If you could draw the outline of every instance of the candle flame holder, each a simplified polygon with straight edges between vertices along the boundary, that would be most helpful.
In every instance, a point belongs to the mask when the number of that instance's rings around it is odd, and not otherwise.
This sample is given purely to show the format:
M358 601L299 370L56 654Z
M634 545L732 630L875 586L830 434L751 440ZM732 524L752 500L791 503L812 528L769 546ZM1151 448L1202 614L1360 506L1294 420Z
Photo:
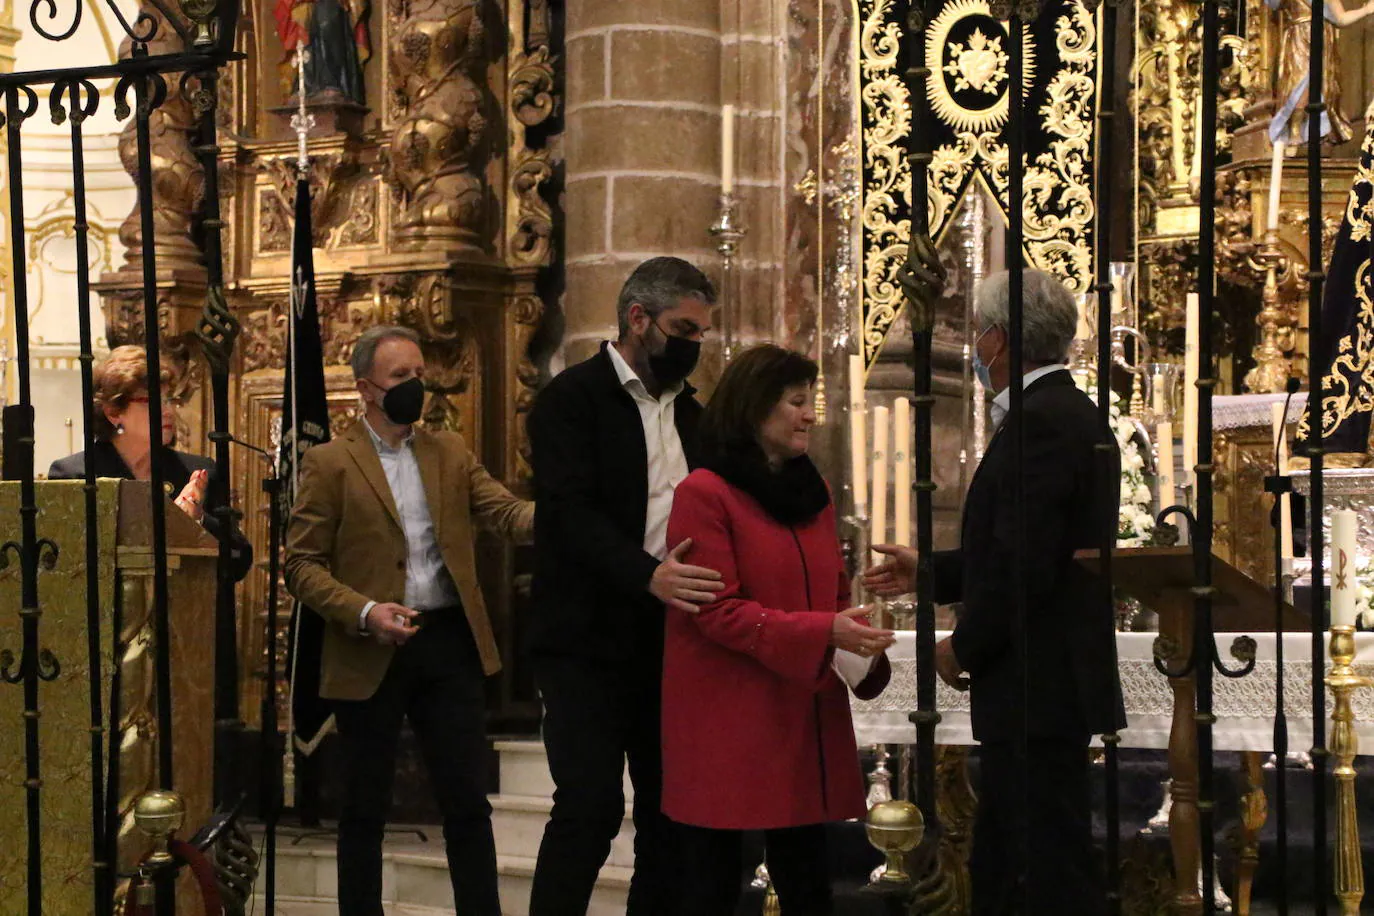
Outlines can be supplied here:
M733 356L735 345L734 310L737 299L735 287L737 283L736 258L741 241L747 233L738 216L738 200L732 192L724 191L720 194L717 221L709 229L710 234L717 239L717 251L722 255L722 281L719 300L723 361L728 363Z

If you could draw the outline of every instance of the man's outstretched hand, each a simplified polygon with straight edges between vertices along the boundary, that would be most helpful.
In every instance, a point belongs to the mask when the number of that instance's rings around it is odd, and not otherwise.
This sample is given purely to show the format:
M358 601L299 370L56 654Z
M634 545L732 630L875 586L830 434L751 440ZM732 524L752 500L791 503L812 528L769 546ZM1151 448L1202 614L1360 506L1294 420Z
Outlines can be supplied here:
M891 545L876 545L872 550L889 558L880 564L869 568L864 575L864 587L869 593L885 598L892 598L915 591L915 579L917 554L913 548Z

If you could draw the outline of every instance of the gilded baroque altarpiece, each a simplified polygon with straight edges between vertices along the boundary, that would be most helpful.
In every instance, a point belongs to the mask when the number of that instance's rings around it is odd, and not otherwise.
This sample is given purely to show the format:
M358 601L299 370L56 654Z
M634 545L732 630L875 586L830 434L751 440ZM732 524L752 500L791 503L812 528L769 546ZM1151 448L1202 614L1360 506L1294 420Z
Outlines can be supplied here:
M420 333L427 361L425 424L460 432L489 469L519 493L528 483L524 418L540 378L528 352L545 310L543 284L555 258L551 182L556 164L549 145L558 107L551 16L547 0L387 0L371 8L372 57L365 68L366 106L326 93L306 98L315 123L308 144L317 287L334 431L359 415L349 361L352 340L368 326L402 324ZM297 101L280 76L281 43L265 4L249 4L241 22L238 47L250 56L221 81L219 152L228 304L244 327L231 366L231 428L249 442L274 453L278 441L297 145L288 121ZM188 130L199 100L172 82L168 101L153 117L154 196L160 321L166 338L192 332L204 305L205 281L192 225L203 184ZM266 605L267 504L258 484L267 469L246 451L234 454L234 496L262 562L243 585L240 604L242 711L251 724L259 708ZM100 277L110 345L142 337L137 207L119 231L129 253L123 266ZM491 547L484 552L485 584L498 629L509 628L515 590L509 552ZM201 390L191 412L189 441L202 442L210 421L208 391ZM133 135L126 130L119 149L132 152Z

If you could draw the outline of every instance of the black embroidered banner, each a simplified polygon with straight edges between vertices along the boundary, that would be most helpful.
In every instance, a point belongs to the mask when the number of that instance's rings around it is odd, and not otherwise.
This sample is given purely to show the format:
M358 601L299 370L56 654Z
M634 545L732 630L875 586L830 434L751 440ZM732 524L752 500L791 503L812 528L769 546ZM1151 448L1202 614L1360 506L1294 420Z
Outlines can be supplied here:
M1025 253L1030 266L1056 274L1076 293L1088 292L1092 282L1093 166L1097 88L1095 15L1078 0L1051 0L1023 35L1027 157L1023 197L1016 216L1024 221ZM1008 155L1004 134L1009 110L1008 28L992 16L986 0L948 0L940 5L927 29L927 91L934 128L929 186L931 233L938 241L976 178L1007 215ZM904 300L894 276L905 255L909 235L910 179L903 151L911 122L910 98L898 67L899 7L890 0L857 0L859 85L863 177L861 314L864 365L872 364Z

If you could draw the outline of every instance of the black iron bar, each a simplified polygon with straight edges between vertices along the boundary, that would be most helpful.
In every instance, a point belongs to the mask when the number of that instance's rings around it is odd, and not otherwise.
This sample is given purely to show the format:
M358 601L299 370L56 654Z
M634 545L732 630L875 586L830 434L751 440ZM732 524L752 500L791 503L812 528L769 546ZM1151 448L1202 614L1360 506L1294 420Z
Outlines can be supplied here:
M1009 43L1008 88L1009 116L1006 132L1008 153L1007 238L1009 367L1009 412L1003 422L1012 424L1013 474L1012 498L1013 530L1017 539L1012 558L1012 579L1015 597L1013 633L1014 651L1021 678L1020 721L1015 750L1021 787L1017 794L1016 835L1013 840L1018 850L1017 896L1024 911L1030 912L1029 879L1030 844L1028 764L1029 736L1030 661L1024 556L1028 523L1025 516L1024 377L1023 217L1025 154L1023 37L1026 28L1021 9L1014 6L1008 21Z
M37 104L32 92L25 91L27 103L21 108L20 89L12 88L5 92L12 270L20 422L25 425L17 439L23 468L20 480L21 647L15 674L4 672L7 679L14 677L22 679L24 710L25 784L27 828L27 909L30 916L41 916L43 887L41 849L41 789L39 710L39 617L37 510L33 466L34 442L30 374L28 314L21 145L21 125Z
M1310 359L1309 400L1312 431L1310 435L1310 498L1309 553L1311 560L1311 605L1310 609L1312 701L1312 814L1314 845L1313 898L1315 916L1325 916L1332 886L1327 863L1327 792L1328 752L1326 746L1326 685L1324 680L1328 618L1324 576L1324 421L1324 379L1314 360ZM1325 18L1315 5L1310 20L1310 42L1307 115L1308 143L1307 155L1308 207L1309 355L1325 352L1321 312L1325 275L1321 232L1322 224L1321 142L1323 117L1326 107L1323 97Z
M1273 752L1276 760L1274 801L1276 834L1276 870L1279 876L1276 904L1278 916L1288 916L1287 864L1288 860L1286 762L1289 740L1285 703L1284 599L1285 595L1283 541L1285 535L1283 502L1292 491L1291 480L1279 460L1282 445L1276 441L1274 451L1274 475L1266 481L1266 489L1275 495L1274 511L1277 521L1274 532L1273 555L1275 567L1273 591L1274 605L1275 669L1275 712L1273 728ZM1289 394L1283 404L1283 418L1278 433L1281 438L1286 435L1288 409L1296 389L1296 379L1289 379Z
M162 446L162 391L152 185L150 126L152 103L149 81L158 77L142 77L134 80L136 104L134 109L139 180L137 184L141 222L141 252L150 440L155 456ZM160 789L174 789L170 636L166 552L167 548L164 482L160 461L154 460L151 464L153 607L155 650L155 687L158 736L158 782Z
M262 813L265 829L264 916L274 916L275 911L277 827L281 811L281 771L282 749L278 735L277 665L278 587L281 519L282 480L274 475L263 482L263 489L268 499L269 539L269 577L266 628L266 668L261 713L262 730L261 735L260 790Z
M1213 319L1215 291L1215 248L1216 144L1219 55L1203 51L1201 65L1199 135L1194 142L1200 144L1199 231L1197 283L1199 329L1197 403L1196 524L1192 543L1195 568L1193 653L1195 658L1196 696L1195 726L1197 733L1199 779L1198 804L1201 837L1202 905L1204 915L1215 912L1213 709L1213 666L1216 660L1212 615L1214 590L1212 581L1213 483L1212 401L1216 379L1213 349ZM1202 0L1202 48L1215 49L1219 44L1219 0Z
M95 111L100 99L95 87L79 79L64 85L69 97L71 144L78 318L83 412L83 447L86 457L84 499L86 527L85 546L90 717L90 734L93 877L96 914L105 916L113 907L113 885L105 839L104 739L107 731L103 721L100 582L96 471L94 461L93 370L93 343L90 316L90 288L88 234L82 124ZM52 92L61 94L64 84L55 85Z
M229 533L238 528L230 498L229 377L226 353L209 359L214 428L208 435L214 447L216 473L212 483L215 491L209 495L221 532L216 580L214 697L215 733L215 801L218 806L233 804L242 788L236 761L243 729L240 713L235 595L235 582L231 568L233 543ZM203 107L198 109L196 153L202 167L206 189L218 187L218 150L216 136L218 72L211 68L196 74ZM221 233L223 227L217 193L206 193L201 227L208 289L221 290L223 285Z
M134 107L139 179L137 183L141 222L141 258L148 386L149 434L155 457L162 446L162 383L152 185L150 122L152 110L165 94L165 85L158 85L159 75L147 75L133 79L136 103ZM158 787L167 790L174 790L172 688L167 566L166 499L160 461L151 461L151 496L154 646L158 765ZM175 912L174 871L165 868L155 875L157 916L170 916Z
M940 718L936 705L933 513L932 409L932 322L911 314L914 356L914 416L913 441L907 444L915 461L916 543L919 567L916 582L915 639L917 709L909 716L916 728L916 761L913 786L908 787L927 824L929 836L938 843L935 766L935 731ZM928 196L928 169L931 158L928 124L929 106L925 86L930 74L925 64L927 9L926 0L910 0L906 25L906 79L912 110L912 128L908 138L907 158L911 177L910 231L912 240L929 239Z
M32 87L79 79L97 81L135 75L164 74L221 67L229 62L246 59L246 55L240 52L219 53L181 52L172 54L130 57L107 65L0 73L0 91L15 87Z
M1116 465L1117 449L1115 433L1111 426L1112 306L1111 244L1113 172L1113 158L1117 0L1106 0L1101 17L1101 52L1098 57L1099 79L1098 128L1096 142L1097 170L1096 218L1097 366L1097 401L1099 421L1109 438L1098 447L1099 467L1103 469L1102 479L1104 507L1119 503L1120 480L1110 472ZM1113 732L1102 735L1105 759L1106 854L1108 914L1115 916L1121 912L1120 877L1119 736ZM1114 607L1113 555L1119 527L1117 514L1109 514L1104 520L1100 550L1104 608Z

